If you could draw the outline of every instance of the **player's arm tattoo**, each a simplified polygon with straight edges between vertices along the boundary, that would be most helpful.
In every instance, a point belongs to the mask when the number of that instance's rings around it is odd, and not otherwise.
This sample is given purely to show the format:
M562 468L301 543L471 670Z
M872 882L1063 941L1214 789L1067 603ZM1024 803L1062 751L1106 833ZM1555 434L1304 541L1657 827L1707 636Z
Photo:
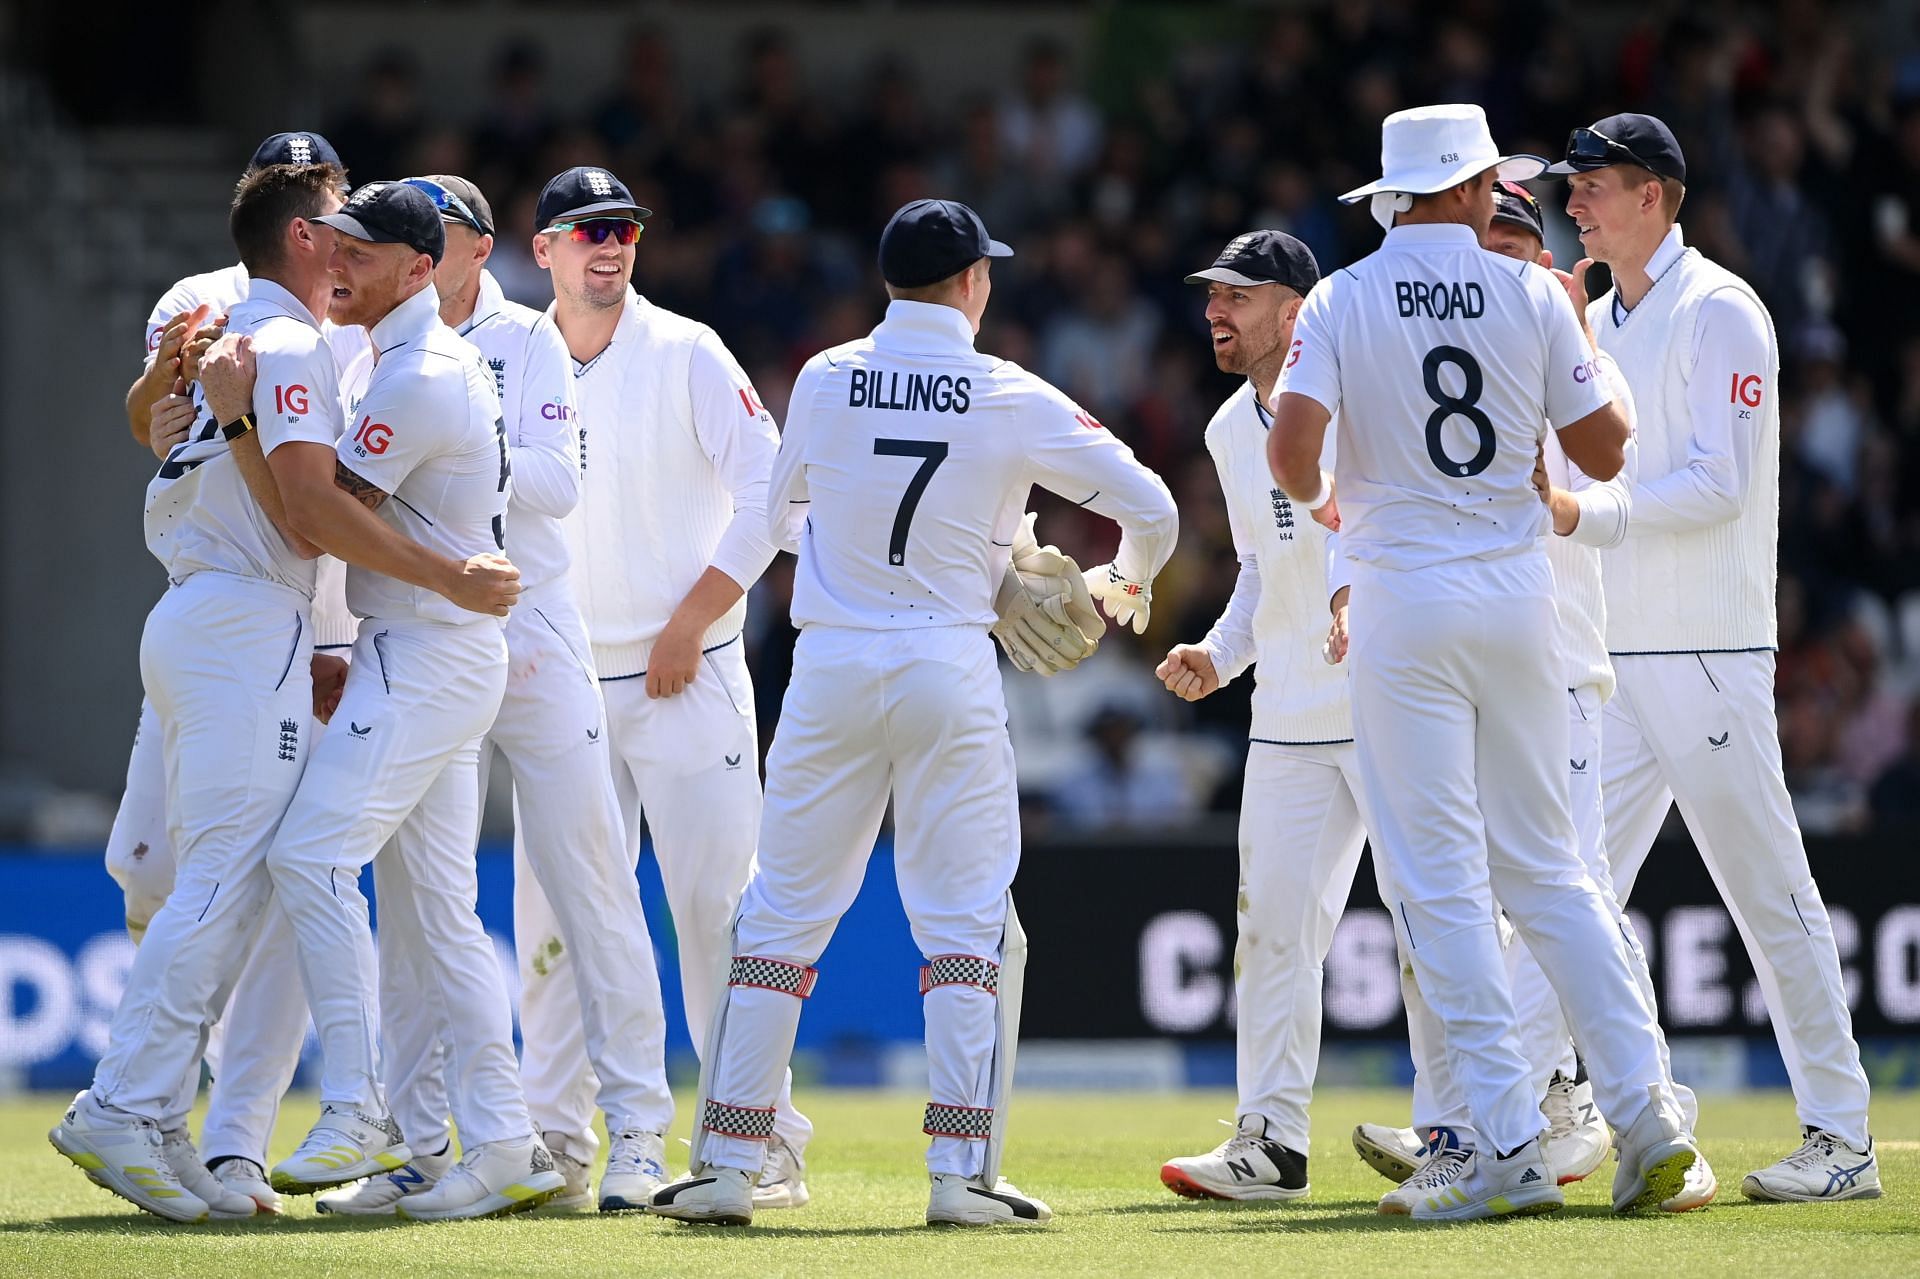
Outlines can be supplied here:
M377 510L388 496L386 492L347 468L343 463L336 461L335 485L371 510Z

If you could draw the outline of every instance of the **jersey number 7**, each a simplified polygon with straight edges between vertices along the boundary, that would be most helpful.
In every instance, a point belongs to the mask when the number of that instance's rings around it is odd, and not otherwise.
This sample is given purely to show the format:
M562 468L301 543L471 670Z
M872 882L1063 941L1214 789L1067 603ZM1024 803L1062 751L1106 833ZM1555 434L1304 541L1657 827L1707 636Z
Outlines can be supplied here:
M949 446L946 442L875 438L874 455L922 458L922 462L907 485L893 523L888 548L888 563L894 566L903 566L906 542L913 516L934 472L948 456Z

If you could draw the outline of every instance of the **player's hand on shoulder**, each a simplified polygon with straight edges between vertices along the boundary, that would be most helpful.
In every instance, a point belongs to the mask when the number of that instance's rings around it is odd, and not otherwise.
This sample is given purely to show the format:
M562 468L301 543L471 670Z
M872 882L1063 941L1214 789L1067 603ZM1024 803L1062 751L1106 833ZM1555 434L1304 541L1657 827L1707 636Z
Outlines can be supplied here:
M1196 701L1214 692L1222 685L1211 655L1203 646L1181 644L1172 648L1154 672L1168 690L1188 701Z
M684 691L696 678L700 662L702 633L677 626L670 620L655 641L649 654L646 675L646 690L649 697L657 699L675 696Z
M228 317L223 314L199 326L196 330L190 325L180 350L180 378L189 384L199 379L200 366L211 347L225 335Z
M315 653L311 660L313 716L322 724L328 723L341 700L350 666L346 659L328 653Z
M1089 592L1113 621L1120 626L1131 625L1136 634L1144 634L1150 620L1151 598L1151 583L1121 577L1111 562L1087 570L1084 579Z
M150 420L149 443L155 456L164 460L173 448L187 439L197 417L197 410L190 397L180 394L169 394L155 404Z
M443 594L453 603L469 611L505 617L520 595L519 570L504 557L493 553L483 553L471 557L461 564Z
M231 423L248 412L251 406L256 367L251 339L244 335L224 335L212 344L202 357L199 366L199 379L208 408L218 423Z

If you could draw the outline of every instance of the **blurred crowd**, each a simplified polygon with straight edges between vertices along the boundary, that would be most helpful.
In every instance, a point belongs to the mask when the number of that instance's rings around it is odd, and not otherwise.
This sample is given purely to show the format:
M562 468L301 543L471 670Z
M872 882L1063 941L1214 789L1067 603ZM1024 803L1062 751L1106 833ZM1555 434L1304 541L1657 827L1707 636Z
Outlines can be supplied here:
M456 171L488 191L503 228L494 268L510 295L541 305L551 294L525 246L540 182L574 163L609 166L656 212L640 244L636 285L658 303L713 324L779 416L796 369L816 350L864 334L885 306L871 250L890 210L929 193L967 200L1019 255L999 266L981 346L1033 368L1075 397L1168 479L1184 513L1180 552L1156 585L1152 628L1143 639L1115 632L1082 672L1053 682L1009 673L1009 699L1030 819L1059 828L1175 824L1236 806L1251 676L1192 707L1161 691L1149 672L1170 644L1202 637L1230 592L1236 571L1222 500L1200 433L1234 382L1212 368L1199 290L1180 282L1241 230L1277 226L1302 238L1327 270L1372 251L1379 229L1333 196L1376 175L1381 117L1399 107L1438 100L1482 103L1504 147L1558 155L1568 129L1624 108L1660 114L1682 140L1693 180L1681 218L1689 241L1751 281L1770 307L1783 349L1779 713L1789 780L1808 829L1839 832L1920 816L1920 504L1920 275L1920 18L1903 5L1672 3L1609 14L1606 34L1516 0L1470 0L1450 6L1350 0L1274 14L1212 14L1191 33L1164 9L1114 8L1085 48L1034 43L1010 82L984 82L958 102L929 102L908 65L883 60L852 81L813 75L780 28L744 37L731 78L689 86L664 28L628 31L617 77L584 115L553 108L554 67L532 43L503 46L469 116L424 95L413 55L387 52L367 66L326 131L360 178ZM791 561L780 561L754 596L752 627L764 738L771 734L792 646L784 615ZM1072 506L1037 498L1042 535L1091 565L1111 553L1112 528ZM1562 196L1547 181L1535 186L1553 209ZM1574 247L1561 225L1549 245Z

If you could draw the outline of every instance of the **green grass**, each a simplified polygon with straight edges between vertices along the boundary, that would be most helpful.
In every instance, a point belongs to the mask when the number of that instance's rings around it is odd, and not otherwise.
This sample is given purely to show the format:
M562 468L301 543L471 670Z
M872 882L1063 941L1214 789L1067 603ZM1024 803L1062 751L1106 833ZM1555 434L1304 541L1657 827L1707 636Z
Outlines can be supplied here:
M796 1212L766 1213L748 1230L686 1227L647 1217L537 1216L431 1226L316 1217L304 1199L284 1218L181 1228L145 1216L91 1185L44 1141L67 1099L44 1094L0 1102L0 1275L155 1277L494 1275L753 1278L793 1275L1139 1275L1188 1276L1360 1273L1387 1279L1459 1274L1920 1275L1920 1095L1882 1094L1874 1106L1885 1198L1832 1205L1752 1205L1738 1196L1739 1177L1796 1145L1792 1101L1782 1093L1705 1098L1701 1129L1723 1187L1712 1209L1678 1218L1613 1219L1607 1207L1611 1166L1569 1191L1567 1210L1545 1218L1433 1228L1375 1214L1374 1203L1388 1185L1353 1156L1346 1140L1354 1122L1405 1116L1404 1095L1328 1089L1316 1102L1311 1200L1295 1205L1196 1204L1173 1198L1157 1182L1163 1159L1212 1147L1226 1132L1213 1121L1232 1112L1228 1094L1130 1095L1027 1094L1017 1097L1008 1171L1019 1184L1049 1201L1057 1216L1050 1228L985 1232L925 1229L918 1096L814 1090L800 1100L819 1128L809 1164L814 1203ZM284 1109L275 1154L291 1148L314 1113L304 1097Z

